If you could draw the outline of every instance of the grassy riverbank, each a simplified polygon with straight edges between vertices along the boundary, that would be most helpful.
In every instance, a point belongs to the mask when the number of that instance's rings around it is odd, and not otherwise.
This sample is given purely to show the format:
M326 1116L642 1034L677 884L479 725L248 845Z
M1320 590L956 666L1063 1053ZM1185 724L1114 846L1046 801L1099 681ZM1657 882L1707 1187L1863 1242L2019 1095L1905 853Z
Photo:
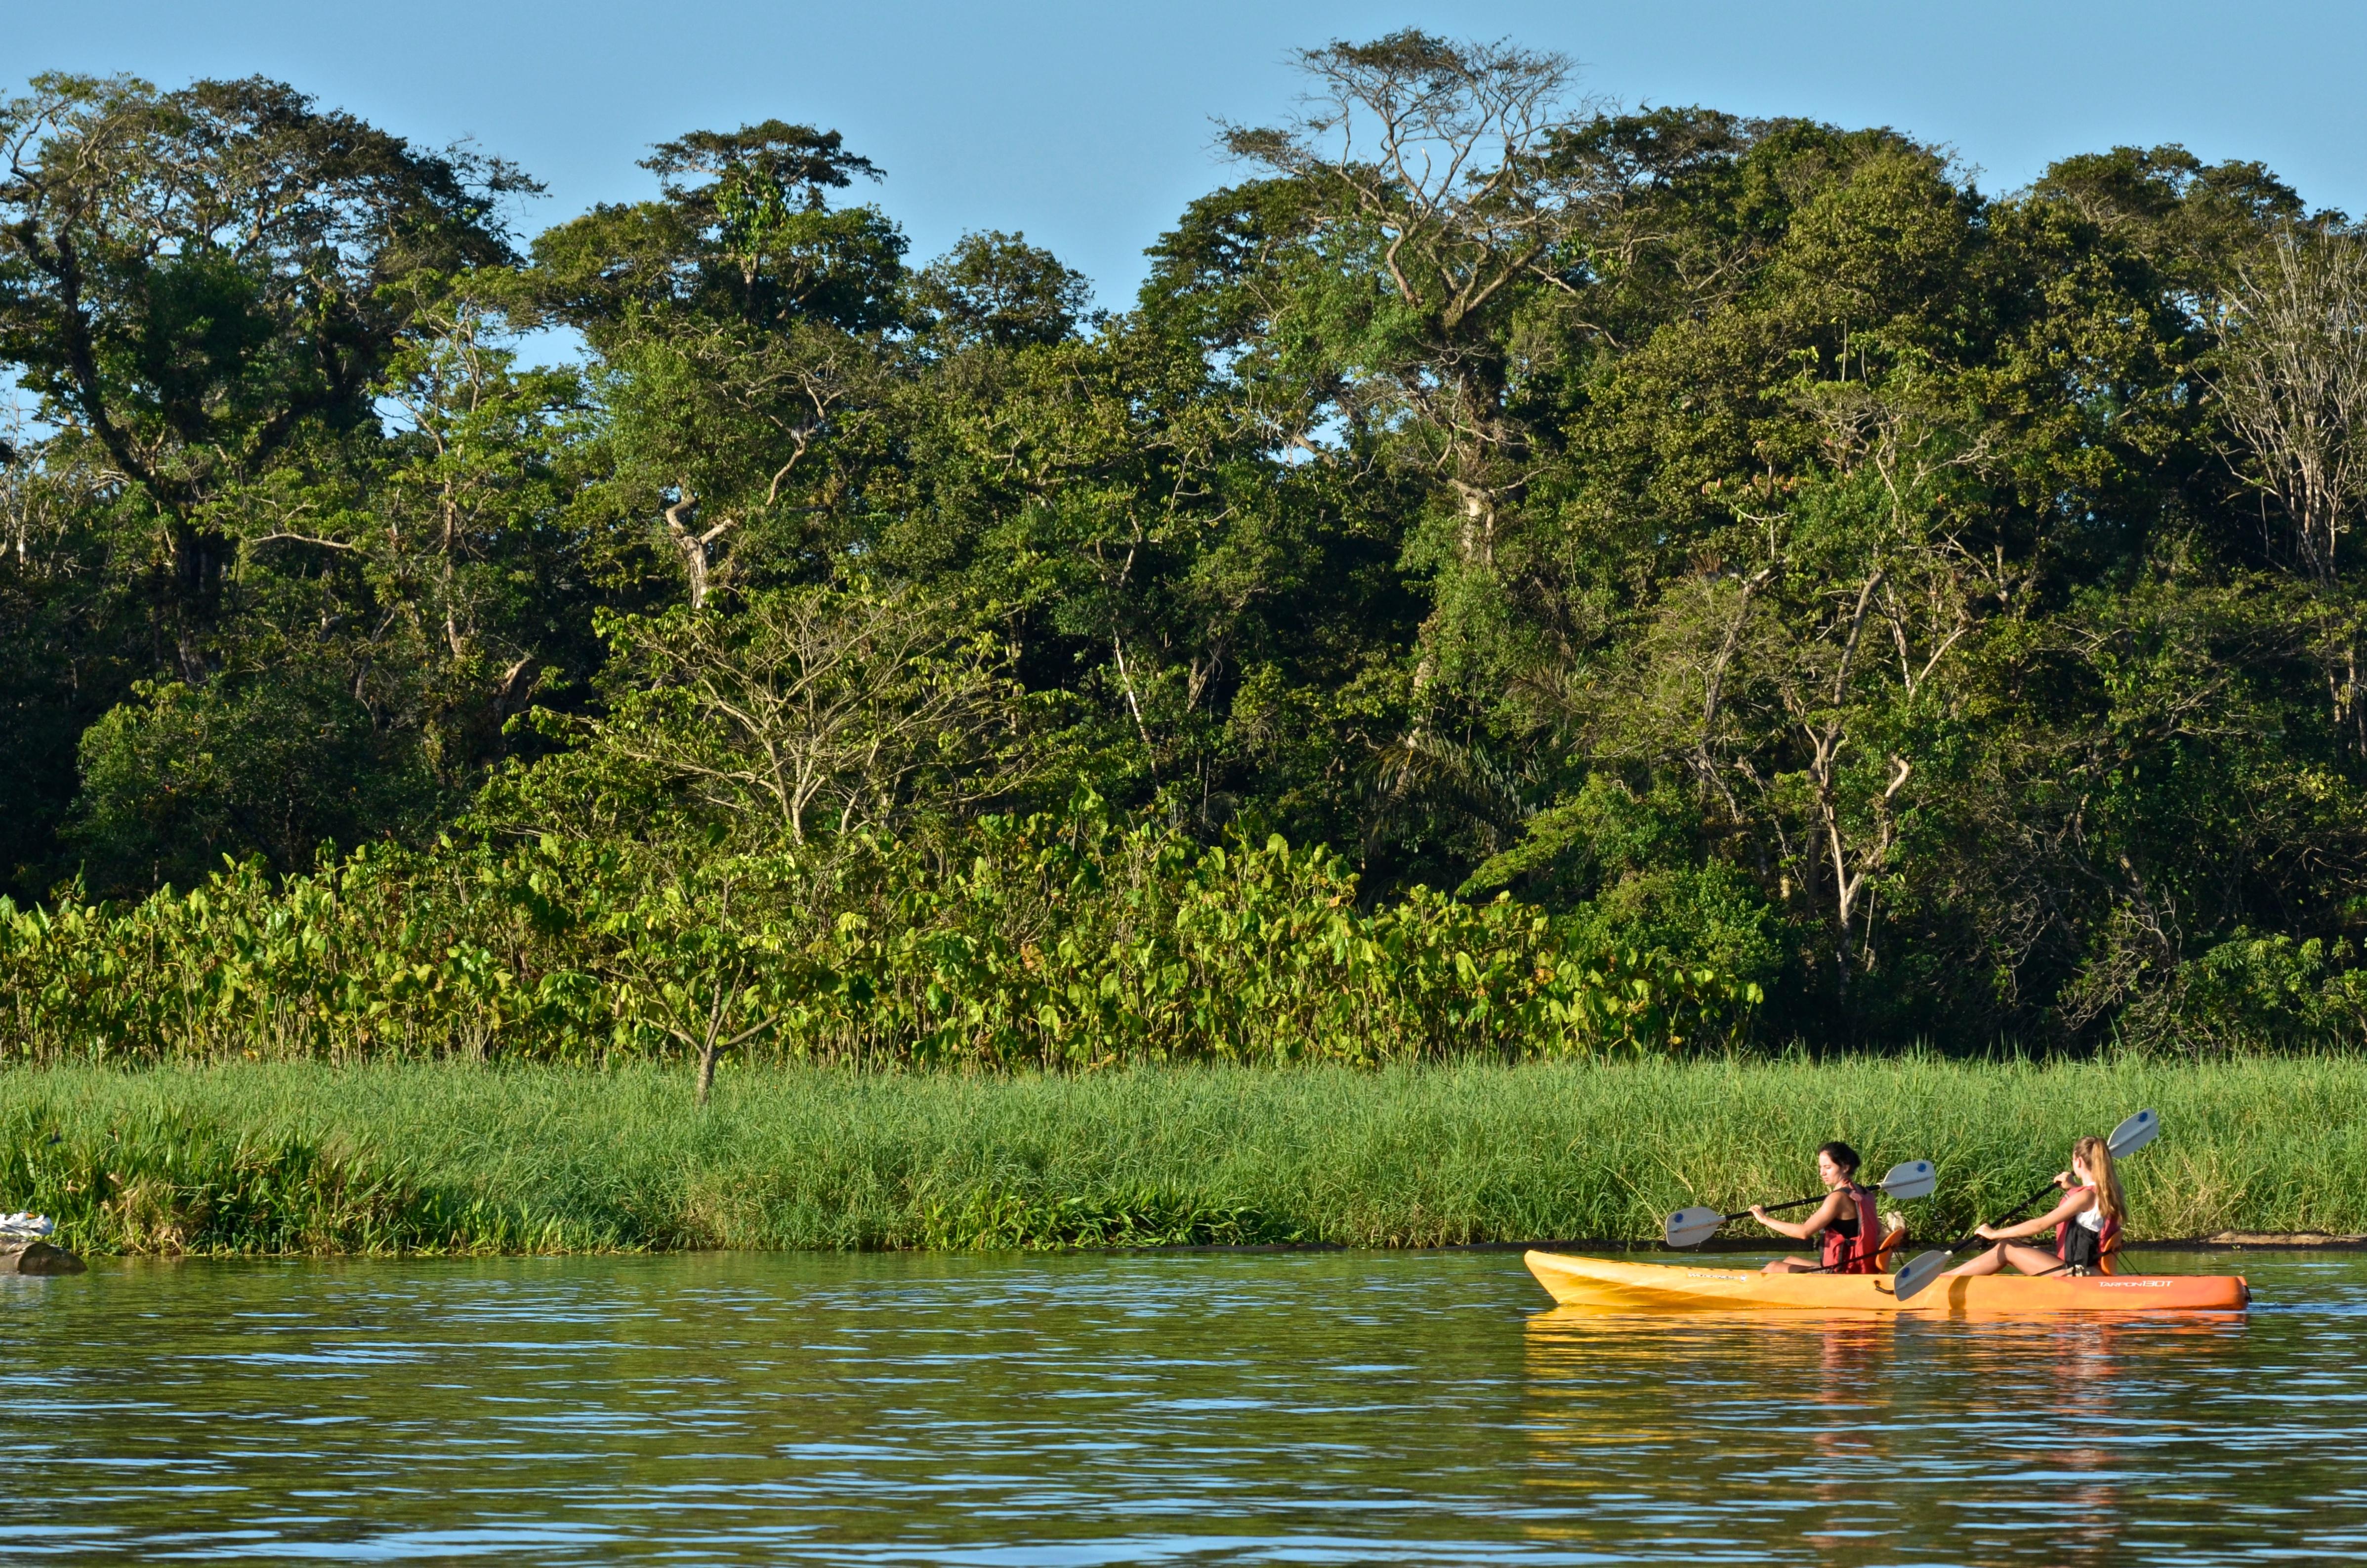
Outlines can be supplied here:
M0 1202L54 1213L69 1244L94 1252L287 1254L704 1248L976 1247L1299 1241L1403 1247L1548 1237L1653 1239L1664 1212L1691 1201L1734 1203L1802 1190L1807 1151L1828 1136L1852 1138L1874 1167L1928 1155L1942 1168L1941 1195L1911 1211L1926 1236L2044 1179L2076 1132L2103 1129L2140 1104L2157 1107L2168 1131L2126 1169L2139 1234L2160 1239L2234 1230L2367 1232L2367 1061L2335 1059L2200 1066L2069 1065L2039 1067L1920 1061L1393 1069L1141 1069L1076 1077L867 1075L808 1069L727 1075L700 1112L681 1073L430 1066L15 1070L0 1074Z

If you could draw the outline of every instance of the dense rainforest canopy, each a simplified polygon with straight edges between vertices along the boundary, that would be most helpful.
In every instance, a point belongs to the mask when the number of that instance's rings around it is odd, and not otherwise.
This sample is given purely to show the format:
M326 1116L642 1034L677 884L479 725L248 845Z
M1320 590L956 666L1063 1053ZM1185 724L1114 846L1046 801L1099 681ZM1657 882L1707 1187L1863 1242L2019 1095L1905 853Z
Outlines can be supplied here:
M1410 33L1310 51L1297 118L1224 131L1240 176L1179 214L1129 309L1095 310L1086 280L1017 233L981 232L922 265L873 194L888 175L830 130L776 119L654 147L651 196L520 235L528 176L493 159L417 149L278 84L42 77L0 108L0 355L30 395L0 459L0 876L17 906L130 908L156 891L404 855L413 878L542 856L517 895L544 927L595 919L533 903L627 863L664 880L725 995L763 960L711 945L749 908L851 930L850 876L875 900L971 888L1013 842L1066 841L1095 877L1197 846L1329 845L1332 904L1534 911L1573 942L1754 987L1761 1038L1977 1046L2317 1040L2367 1018L2354 945L2367 929L2367 565L2354 525L2367 493L2367 237L2249 162L2207 165L2175 145L2067 156L2026 190L1988 194L1944 152L1887 130L1577 106L1558 59ZM531 368L517 340L572 328L578 363ZM719 999L685 1038L739 1032Z

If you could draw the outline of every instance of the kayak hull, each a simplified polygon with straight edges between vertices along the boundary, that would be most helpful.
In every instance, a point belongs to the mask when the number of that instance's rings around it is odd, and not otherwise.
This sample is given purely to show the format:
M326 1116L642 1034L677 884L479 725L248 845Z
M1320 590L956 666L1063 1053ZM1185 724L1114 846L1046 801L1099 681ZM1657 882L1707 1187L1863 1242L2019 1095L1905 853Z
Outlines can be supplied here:
M2007 1274L1938 1280L1903 1304L1896 1299L1890 1275L1766 1274L1750 1268L1650 1264L1529 1251L1524 1261L1561 1307L1619 1313L1765 1313L2007 1316L2179 1312L2241 1312L2249 1302L2248 1283L2240 1276L2024 1276Z

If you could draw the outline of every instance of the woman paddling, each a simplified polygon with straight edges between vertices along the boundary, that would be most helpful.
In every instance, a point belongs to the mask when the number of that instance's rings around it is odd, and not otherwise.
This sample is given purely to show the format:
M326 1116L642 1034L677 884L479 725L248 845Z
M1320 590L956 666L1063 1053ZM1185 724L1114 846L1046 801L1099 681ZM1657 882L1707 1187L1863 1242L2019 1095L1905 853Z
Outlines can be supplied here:
M1795 1224L1772 1218L1762 1204L1750 1207L1752 1216L1776 1233L1804 1241L1820 1239L1820 1257L1779 1258L1766 1265L1764 1272L1826 1271L1837 1273L1875 1272L1883 1234L1877 1212L1877 1193L1856 1183L1855 1174L1861 1161L1848 1144L1836 1141L1822 1145L1816 1155L1818 1176L1830 1191L1825 1201L1806 1221Z
M2070 1170L2056 1176L2066 1195L2049 1213L2010 1226L1976 1226L1976 1235L1999 1244L1942 1277L1990 1275L2008 1266L2025 1275L2067 1273L2077 1276L2111 1271L2126 1208L2108 1143L2102 1138L2087 1135L2075 1143ZM2022 1238L2034 1236L2051 1228L2057 1230L2056 1248L2051 1253L2038 1247L2013 1245Z

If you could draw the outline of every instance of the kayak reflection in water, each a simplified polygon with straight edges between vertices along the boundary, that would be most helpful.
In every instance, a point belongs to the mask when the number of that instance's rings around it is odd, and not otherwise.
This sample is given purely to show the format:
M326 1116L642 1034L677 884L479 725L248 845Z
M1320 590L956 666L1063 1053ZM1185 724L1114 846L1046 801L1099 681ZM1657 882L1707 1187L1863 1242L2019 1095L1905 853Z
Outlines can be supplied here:
M1874 1190L1856 1183L1859 1156L1848 1144L1837 1141L1822 1145L1816 1155L1818 1177L1831 1192L1808 1219L1796 1224L1772 1218L1764 1205L1752 1205L1750 1214L1773 1232L1800 1240L1820 1240L1818 1258L1782 1258L1766 1265L1764 1272L1826 1271L1840 1273L1874 1272L1883 1235Z
M1999 1245L1941 1277L1991 1275L2009 1266L2026 1275L2066 1273L2077 1276L2112 1272L2126 1207L2109 1146L2103 1138L2090 1136L2076 1141L2069 1169L2054 1179L2066 1194L2052 1212L2010 1226L1979 1225L1975 1234ZM2051 1253L2036 1247L2012 1245L2022 1238L2034 1236L2051 1228L2057 1232L2056 1248Z

